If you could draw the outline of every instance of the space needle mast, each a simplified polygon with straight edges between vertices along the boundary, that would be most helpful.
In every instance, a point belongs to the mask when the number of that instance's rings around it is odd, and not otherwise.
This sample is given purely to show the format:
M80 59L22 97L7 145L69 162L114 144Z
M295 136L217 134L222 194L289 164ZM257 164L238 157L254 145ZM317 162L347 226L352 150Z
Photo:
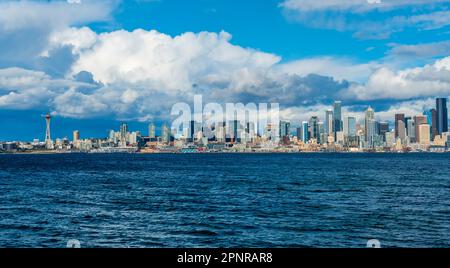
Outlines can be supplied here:
M53 143L51 139L50 128L50 124L51 118L50 114L48 114L45 116L46 124L46 133L45 140L46 148L49 149L53 149Z

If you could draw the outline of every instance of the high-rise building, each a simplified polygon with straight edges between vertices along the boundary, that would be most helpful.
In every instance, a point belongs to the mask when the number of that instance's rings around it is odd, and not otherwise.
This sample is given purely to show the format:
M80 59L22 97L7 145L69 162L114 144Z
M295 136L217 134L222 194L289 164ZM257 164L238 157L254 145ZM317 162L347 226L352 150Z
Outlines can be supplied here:
M343 122L343 128L344 136L352 136L350 137L356 136L356 118L352 116L345 116Z
M310 131L310 139L318 139L319 135L319 125L318 127L319 120L317 116L312 116L310 119L309 123Z
M424 114L427 118L427 124L430 125L430 136L433 140L437 133L437 113L436 109L431 109L423 112L423 116Z
M379 130L378 134L382 136L384 141L385 141L385 133L386 133L390 131L389 128L389 122L383 121L378 123L378 132Z
M167 126L166 124L163 124L161 128L161 136L162 142L167 143L171 142L170 141L170 130Z
M80 131L76 130L74 131L73 132L73 142L77 142L79 139L79 132Z
M280 121L279 126L279 135L281 139L284 139L285 137L289 137L290 133L290 122L284 121Z
M400 139L402 143L405 142L406 138L406 129L405 122L402 120L398 120L397 123L397 134L398 136L396 138Z
M120 141L122 142L126 142L126 140L128 132L128 128L127 124L123 123L122 123L120 127Z
M440 135L445 132L448 132L448 112L446 102L447 104L447 98L437 98L436 101L436 116L437 134Z
M303 121L302 124L302 140L305 144L306 143L309 141L309 128L308 123L307 121Z
M325 132L329 135L333 135L334 133L334 122L333 111L330 109L326 111L325 118Z
M374 119L370 119L366 122L368 122L367 127L366 139L367 139L369 146L373 146L374 144L374 140L376 135L377 137L377 121Z
M148 126L148 135L150 139L155 139L156 135L155 126L153 123L150 123Z
M296 136L298 141L302 140L302 127L298 127L296 130Z
M403 121L401 122L405 123L405 115L403 114L395 114L395 138L398 138L399 136L399 121Z
M419 137L418 142L423 145L427 145L430 144L430 125L426 124L420 124L418 130Z
M422 115L417 115L419 116L414 116L414 120L416 132L415 131L416 137L416 141L420 143L421 138L420 136L421 134L419 130L420 129L420 125L425 124L427 124L427 117ZM429 137L430 135L428 134L427 136Z
M407 134L410 139L411 142L416 142L416 132L415 121L410 119L410 120L407 121Z
M369 141L369 136L370 138L369 131L369 124L370 120L374 120L375 118L374 114L374 110L369 106L365 113L365 140L368 141Z
M341 131L342 131L342 118L341 113L342 105L341 101L335 101L333 106L333 110L334 128L334 133Z

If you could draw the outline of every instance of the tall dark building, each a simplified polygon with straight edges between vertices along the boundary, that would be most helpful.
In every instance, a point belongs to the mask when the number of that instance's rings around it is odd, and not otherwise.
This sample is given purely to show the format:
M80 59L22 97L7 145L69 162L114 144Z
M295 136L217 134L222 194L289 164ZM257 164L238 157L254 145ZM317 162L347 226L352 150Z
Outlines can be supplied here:
M403 114L395 114L395 137L398 138L399 136L399 123L397 122L402 121L404 122L405 120L405 115Z
M341 101L335 101L333 107L333 118L334 126L333 124L334 130L335 138L336 140L336 133L340 131L342 131L342 118L341 113L342 105Z
M437 134L439 135L443 133L444 132L448 132L448 113L446 104L447 100L446 98L437 98L436 101L436 116Z

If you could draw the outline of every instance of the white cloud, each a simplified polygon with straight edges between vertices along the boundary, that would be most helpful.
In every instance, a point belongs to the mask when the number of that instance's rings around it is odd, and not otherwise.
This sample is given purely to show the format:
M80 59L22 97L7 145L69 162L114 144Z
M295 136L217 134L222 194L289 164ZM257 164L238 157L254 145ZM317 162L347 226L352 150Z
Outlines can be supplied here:
M406 28L414 28L420 30L440 29L450 24L450 19L449 2L445 0L394 0L390 1L362 0L331 0L327 1L305 0L286 0L280 4L287 17L292 20L313 28L334 29L340 31L346 31L353 32L355 37L362 39L386 39L393 33L402 31Z
M173 37L154 31L136 30L132 32L121 31L99 34L97 38L89 37L89 42L77 43L79 39L64 39L66 44L74 40L73 44L76 50L80 50L78 59L74 64L72 69L74 73L85 71L91 72L96 80L105 84L124 83L142 84L153 90L176 91L184 91L192 89L193 85L199 83L218 83L227 82L234 79L236 87L253 82L252 74L268 71L272 66L281 60L278 56L232 45L229 41L231 37L227 32L216 33L202 32L197 34L188 32L178 36ZM90 47L86 48L86 43L90 43Z
M365 81L376 68L380 67L379 63L374 62L362 63L358 63L345 58L325 57L316 57L314 58L309 58L286 63L279 66L279 71L289 74L295 74L305 76L312 73L326 76L330 76L340 80L347 80L361 82Z
M81 23L85 23L109 20L111 11L114 6L115 1L100 0L98 1L87 1L82 3L76 4L60 1L50 1L46 2L42 1L4 1L0 2L0 25L0 29L10 31L26 28L55 28L62 29L71 25L77 25Z
M422 67L408 69L396 72L384 67L379 69L373 73L365 84L354 84L342 93L342 96L349 98L355 98L361 100L390 99L406 99L433 96L450 96L450 57L445 58L437 61L433 64Z

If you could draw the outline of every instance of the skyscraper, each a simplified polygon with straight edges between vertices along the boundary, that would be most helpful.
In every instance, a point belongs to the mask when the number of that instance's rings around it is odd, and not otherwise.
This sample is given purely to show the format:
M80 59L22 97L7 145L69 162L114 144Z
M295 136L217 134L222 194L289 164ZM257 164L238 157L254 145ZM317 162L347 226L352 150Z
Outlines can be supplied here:
M325 132L329 135L333 135L334 131L334 124L333 111L330 109L326 111L325 118Z
M405 142L406 136L406 129L405 122L402 120L398 120L397 123L397 131L398 135L399 136L395 137L400 139L402 143Z
M416 132L415 121L410 119L410 120L407 121L407 134L410 139L411 142L416 142Z
M319 120L317 116L312 116L310 119L309 123L310 131L310 137L308 138L314 139L318 139L319 135L319 128L318 124Z
M77 142L79 139L79 132L80 131L76 130L74 131L73 132L73 142Z
M399 121L403 121L401 122L405 123L405 115L403 114L395 114L395 138L398 138L399 136Z
M437 134L440 135L445 132L448 132L448 114L447 107L446 102L447 104L447 99L445 98L437 98L436 101L436 116Z
M347 136L356 136L356 118L351 116L345 116L343 122L343 127L344 135Z
M370 138L369 131L369 124L370 120L374 120L374 110L369 106L365 113L365 140L368 141L369 141L369 136Z
M422 115L418 115L420 116L414 116L415 129L417 130L415 132L416 136L416 140L418 143L422 139L421 134L419 130L420 129L420 125L425 124L427 124L427 117ZM429 137L430 135L428 134L427 136Z
M170 141L170 130L167 126L166 124L163 124L161 128L161 137L163 142L165 143L169 143Z
M336 135L336 132L342 131L342 122L341 109L341 105L342 107L341 101L335 101L333 106L333 110L334 128L334 132ZM335 137L336 139L336 136Z
M427 123L419 125L418 131L419 137L418 142L423 145L427 145L430 144L430 127Z
M437 113L436 109L431 109L423 112L423 115L427 116L427 124L430 125L430 135L431 139L435 139L434 138L437 134Z
M302 124L302 140L305 144L306 143L309 141L309 128L308 123L307 121L303 121Z
M155 125L152 123L150 123L148 127L148 135L150 139L154 139L156 135L155 132Z
M281 139L284 139L285 137L289 137L290 133L290 122L284 121L280 121L279 128L279 135Z
M127 124L123 123L122 123L120 127L120 138L122 142L126 142L126 137L128 132L128 128Z

